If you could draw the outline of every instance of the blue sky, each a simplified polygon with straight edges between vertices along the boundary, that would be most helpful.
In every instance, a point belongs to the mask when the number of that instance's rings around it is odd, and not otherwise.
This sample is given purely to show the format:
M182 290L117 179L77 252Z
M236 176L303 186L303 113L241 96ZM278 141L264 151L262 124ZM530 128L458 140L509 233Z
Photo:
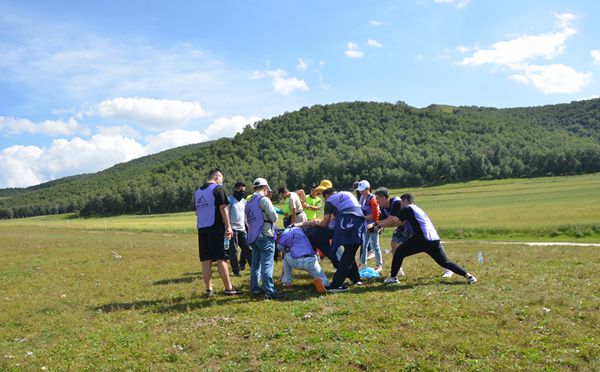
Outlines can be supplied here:
M508 107L536 106L599 97L600 68L600 1L425 0L383 1L334 0L272 1L8 1L0 1L0 188L30 186L69 175L95 172L121 162L174 147L233 135L247 124L307 106L345 101L403 102L418 107L439 104Z

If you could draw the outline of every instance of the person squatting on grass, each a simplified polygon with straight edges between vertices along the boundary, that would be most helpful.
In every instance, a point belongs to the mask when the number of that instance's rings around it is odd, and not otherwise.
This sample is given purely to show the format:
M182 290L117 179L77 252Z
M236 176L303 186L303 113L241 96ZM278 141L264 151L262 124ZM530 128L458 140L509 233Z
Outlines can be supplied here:
M236 295L243 292L232 287L226 260L227 256L224 246L224 239L232 239L232 231L229 220L227 196L222 186L224 175L219 169L213 169L209 173L206 183L195 191L194 198L197 220L199 255L202 266L202 273L207 296L213 296L212 275L211 267L213 262L217 263L218 272L223 282L225 289L224 293L228 295Z
M277 230L276 238L277 248L284 254L283 261L283 271L282 282L284 286L292 286L292 275L293 269L303 270L309 273L314 280L313 282L316 288L318 293L324 293L330 282L320 266L318 257L313 246L302 228L296 227L290 227L285 229Z
M381 213L380 220L388 218L391 214L391 210L395 208L401 208L401 199L397 196L390 198L388 189L384 187L380 187L375 192L375 197L380 207ZM394 255L399 246L400 246L414 234L414 232L410 224L401 224L394 230L391 241L391 245L392 255ZM453 274L452 270L445 269L442 277L447 278L451 277ZM397 276L401 277L405 275L403 268L400 266ZM440 243L441 248L445 255L444 246Z
M343 245L344 249L339 265L327 290L330 292L338 292L348 290L347 286L343 285L346 276L355 284L361 284L358 268L355 257L357 249L362 243L364 228L364 217L359 203L355 196L351 193L346 191L338 192L332 188L323 191L323 196L325 200L324 215L322 220L317 220L304 222L299 226L314 227L328 227L333 228L333 242L332 247L336 248Z
M383 283L390 284L398 283L397 275L404 258L419 253L426 253L436 261L439 265L456 273L466 278L469 284L473 284L478 281L475 277L467 272L461 267L447 258L443 249L440 243L440 238L434 226L428 216L421 208L414 204L414 199L413 195L409 193L405 193L400 198L400 206L396 202L390 212L390 216L378 223L371 224L366 228L376 231L384 227L391 227L409 224L415 233L399 247L398 247L394 253L390 275Z
M280 297L275 289L273 277L275 245L275 234L274 225L278 218L276 211L271 201L267 195L272 192L267 182L264 178L257 178L253 183L253 187L255 192L249 200L246 206L245 211L248 227L248 242L252 247L252 262L250 276L250 288L253 294L263 294L266 299L275 299ZM259 279L263 283L259 286Z
M244 270L246 262L251 266L252 252L247 240L245 209L247 202L243 197L246 186L243 182L237 181L234 186L234 190L233 194L229 196L229 212L230 222L233 232L229 252L230 263L234 276L241 276L240 270ZM238 246L240 249L240 257L239 262L237 250Z

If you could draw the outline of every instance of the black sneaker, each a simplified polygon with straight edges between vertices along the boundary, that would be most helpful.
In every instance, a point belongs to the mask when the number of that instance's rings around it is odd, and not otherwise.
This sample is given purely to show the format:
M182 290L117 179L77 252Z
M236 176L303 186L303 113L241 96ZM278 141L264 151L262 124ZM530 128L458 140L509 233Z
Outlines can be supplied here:
M348 291L349 287L348 286L342 285L343 286L335 287L331 287L327 288L327 292L332 293L334 293Z
M207 298L208 297L213 297L214 295L214 294L213 290L208 289L206 289L205 293Z
M241 273L237 272L238 273L233 273L233 276L237 277L241 277L243 275Z
M224 294L227 295L239 295L243 293L243 291L235 288L230 289L232 290L224 290Z
M278 293L274 293L272 294L265 294L264 298L267 300L282 300L283 298L284 297L280 294Z

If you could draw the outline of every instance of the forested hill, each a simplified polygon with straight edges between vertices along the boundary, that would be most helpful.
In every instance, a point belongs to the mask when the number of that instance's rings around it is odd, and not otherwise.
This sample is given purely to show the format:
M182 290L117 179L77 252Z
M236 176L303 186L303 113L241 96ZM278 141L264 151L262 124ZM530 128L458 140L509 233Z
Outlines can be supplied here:
M255 123L233 138L177 148L121 164L95 174L71 177L24 189L0 190L0 218L8 218L78 211L83 215L131 213L156 213L193 210L193 191L202 184L210 167L220 167L225 173L225 186L229 192L234 181L241 180L249 184L258 176L266 177L273 187L287 185L291 188L306 187L324 178L331 179L338 188L347 188L356 180L366 178L375 186L405 187L479 179L575 174L600 171L600 99L549 106L505 109L433 105L423 109L413 108L401 102L396 104L356 102L314 106Z

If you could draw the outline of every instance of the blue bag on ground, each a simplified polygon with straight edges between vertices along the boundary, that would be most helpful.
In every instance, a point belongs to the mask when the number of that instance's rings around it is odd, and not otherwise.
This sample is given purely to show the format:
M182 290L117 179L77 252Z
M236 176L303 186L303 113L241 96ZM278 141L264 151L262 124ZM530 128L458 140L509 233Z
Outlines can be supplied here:
M362 269L359 272L361 278L376 278L380 276L380 274L372 268L370 267L366 267Z

